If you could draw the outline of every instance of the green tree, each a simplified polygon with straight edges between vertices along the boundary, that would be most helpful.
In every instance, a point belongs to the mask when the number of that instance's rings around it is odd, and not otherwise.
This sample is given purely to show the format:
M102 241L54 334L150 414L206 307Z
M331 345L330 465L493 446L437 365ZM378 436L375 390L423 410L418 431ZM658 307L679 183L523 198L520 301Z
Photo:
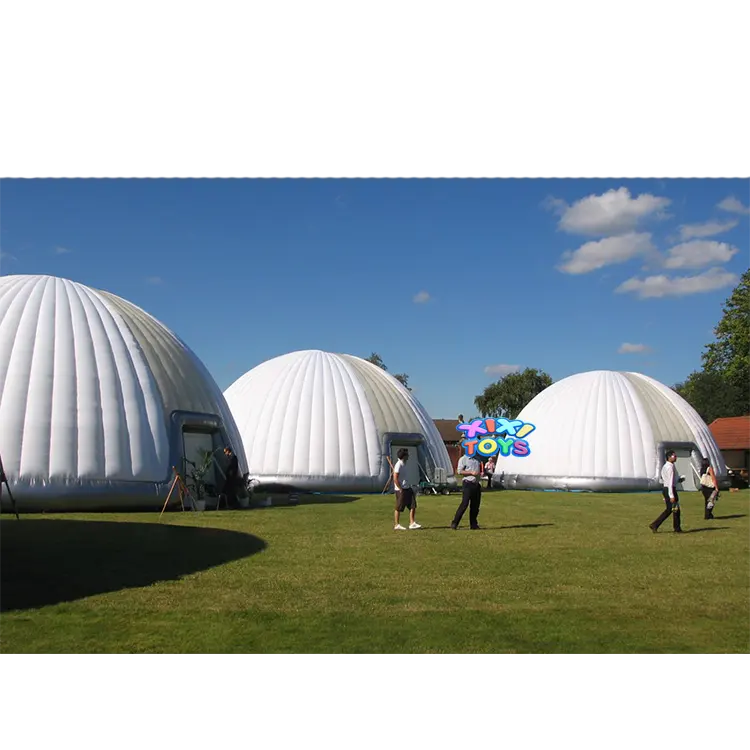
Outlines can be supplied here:
M706 346L702 358L704 371L721 376L738 392L739 400L733 412L721 416L735 416L750 413L750 268L743 275L739 283L725 303L721 320L714 330L716 340Z
M386 371L389 370L378 353L374 352L368 357L364 359ZM409 391L413 390L408 385L409 376L405 373L393 374L393 377L399 381Z
M728 416L736 416L741 414L742 402L742 394L736 387L720 374L706 371L697 371L690 374L684 382L676 384L673 389L689 403L699 414L705 423L709 424L717 418Z
M509 374L486 388L484 392L474 399L474 404L484 417L498 417L515 418L532 399L552 384L552 379L546 372L535 369L527 368L521 372Z

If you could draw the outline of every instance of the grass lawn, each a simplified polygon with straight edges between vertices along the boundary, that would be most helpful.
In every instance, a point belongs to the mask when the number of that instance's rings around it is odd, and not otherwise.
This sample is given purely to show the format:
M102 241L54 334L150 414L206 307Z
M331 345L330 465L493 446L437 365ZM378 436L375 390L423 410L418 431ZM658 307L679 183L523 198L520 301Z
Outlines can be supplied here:
M220 512L151 514L67 514L1 518L0 649L4 652L273 652L694 653L750 652L750 491L723 493L712 521L704 521L700 493L685 493L682 499L684 535L672 534L669 519L655 535L647 527L664 506L659 494L640 495L491 492L483 494L479 531L468 531L468 511L458 532L448 527L460 496L421 496L417 519L425 527L420 531L393 532L392 495L349 498L308 498L296 506Z

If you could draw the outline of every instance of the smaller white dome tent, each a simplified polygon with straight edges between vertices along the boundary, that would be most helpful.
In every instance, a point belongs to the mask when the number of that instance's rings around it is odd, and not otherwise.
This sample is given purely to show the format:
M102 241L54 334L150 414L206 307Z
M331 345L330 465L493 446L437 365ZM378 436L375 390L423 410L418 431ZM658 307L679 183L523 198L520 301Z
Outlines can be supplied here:
M202 450L218 450L229 442L237 453L241 469L246 471L241 439L219 387L194 353L172 332L140 308L112 294L57 277L20 275L0 277L0 456L19 510L92 510L133 507L160 507L172 482L172 465L185 474L184 458L199 458Z
M634 372L592 371L573 375L555 383L536 396L520 413L516 419L535 425L535 430L527 436L530 452L526 457L498 456L493 485L514 489L537 489L615 491L648 491L661 489L660 472L668 449L674 449L678 454L677 469L685 478L683 489L697 489L702 458L709 459L720 481L726 480L727 470L720 451L709 429L694 409L674 391L650 377Z
M301 490L327 492L381 492L391 474L388 457L395 463L395 453L401 447L410 448L409 480L417 484L425 475L432 480L442 475L447 483L455 484L450 458L434 423L420 403L400 382L380 368L356 356L310 350L289 353L264 362L243 375L224 392L241 435L251 476L264 485L280 485Z

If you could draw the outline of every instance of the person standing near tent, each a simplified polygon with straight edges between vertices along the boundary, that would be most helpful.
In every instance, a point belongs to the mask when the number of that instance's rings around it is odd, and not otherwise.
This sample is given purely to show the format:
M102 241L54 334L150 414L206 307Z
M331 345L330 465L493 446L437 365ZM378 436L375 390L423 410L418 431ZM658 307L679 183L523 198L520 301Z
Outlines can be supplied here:
M655 534L661 525L668 517L671 513L673 520L673 528L674 532L682 532L679 501L676 485L685 478L678 475L675 466L677 458L676 454L674 450L668 450L666 454L666 460L661 470L662 492L666 507L659 517L648 526Z
M422 528L415 520L415 513L417 504L415 494L413 488L408 485L408 481L405 477L405 464L409 458L409 453L407 449L401 448L397 453L397 461L393 468L393 476L395 496L396 498L394 516L395 523L394 530L407 530L404 526L400 524L400 513L409 507L409 513L410 523L408 528L411 530Z
M227 507L232 508L238 507L237 495L239 480L239 468L238 459L229 445L224 448L224 454L228 461L228 466L225 475L225 480L222 493L226 495L227 501Z
M704 459L701 468L700 488L704 498L704 520L714 519L713 509L718 498L718 482L714 471L708 459Z
M463 493L462 500L455 513L451 526L454 530L458 528L462 517L469 506L470 529L476 530L480 528L478 524L478 517L481 501L481 468L478 460L465 454L459 458L456 473L463 477Z
M495 460L494 456L490 456L487 462L484 467L484 473L487 478L487 489L489 490L491 487L492 477L495 471Z

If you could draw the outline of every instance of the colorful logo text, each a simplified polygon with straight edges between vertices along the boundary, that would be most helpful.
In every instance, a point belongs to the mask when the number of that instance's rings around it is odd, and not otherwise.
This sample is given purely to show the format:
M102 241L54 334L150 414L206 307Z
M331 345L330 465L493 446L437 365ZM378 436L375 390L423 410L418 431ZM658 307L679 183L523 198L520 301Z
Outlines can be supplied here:
M535 430L535 425L518 420L509 420L505 418L488 418L486 419L476 419L470 422L459 424L456 429L463 432L465 436L461 443L467 456L472 457L488 457L499 454L505 457L512 455L518 457L524 457L529 455L531 451L528 443L524 438Z

